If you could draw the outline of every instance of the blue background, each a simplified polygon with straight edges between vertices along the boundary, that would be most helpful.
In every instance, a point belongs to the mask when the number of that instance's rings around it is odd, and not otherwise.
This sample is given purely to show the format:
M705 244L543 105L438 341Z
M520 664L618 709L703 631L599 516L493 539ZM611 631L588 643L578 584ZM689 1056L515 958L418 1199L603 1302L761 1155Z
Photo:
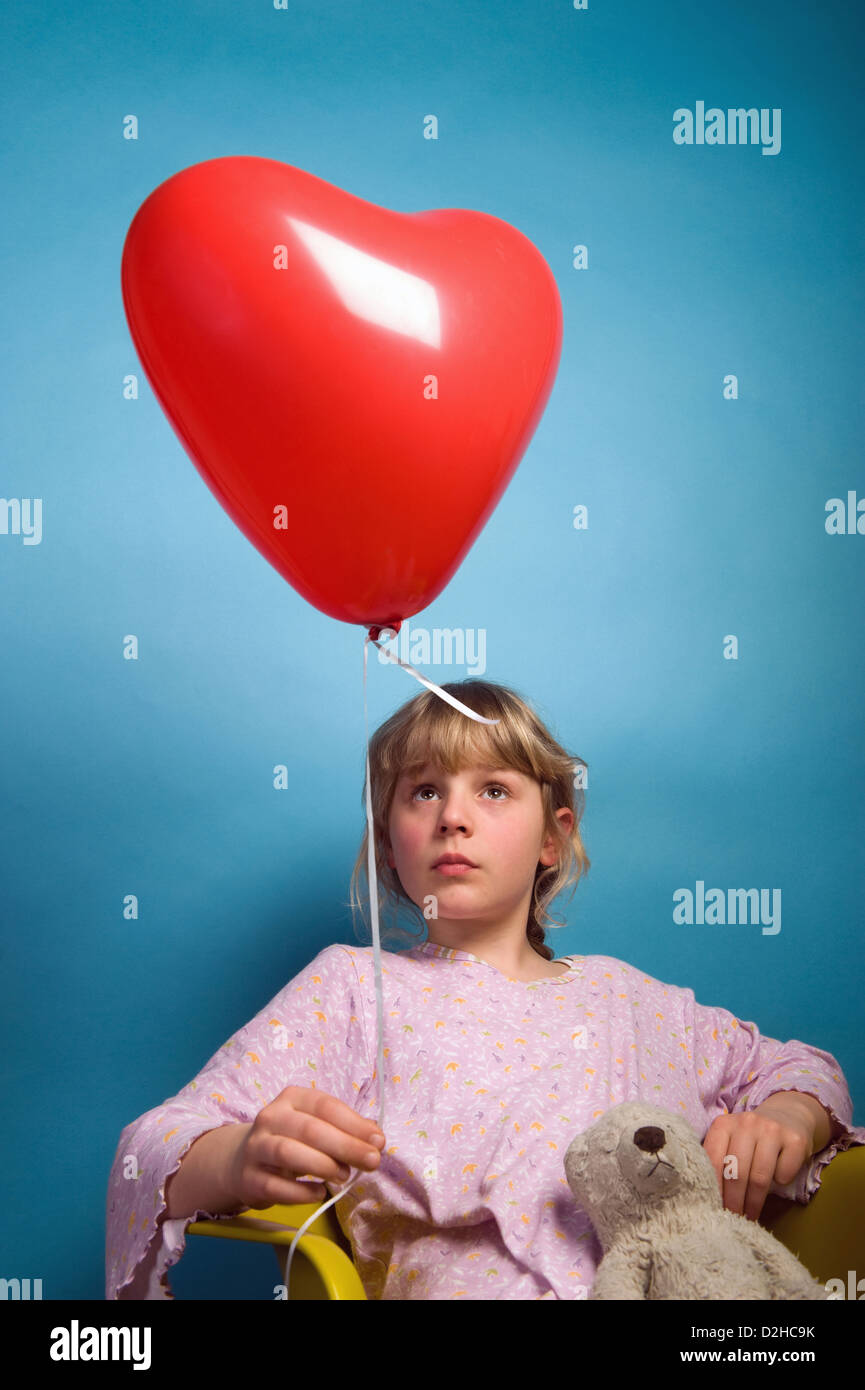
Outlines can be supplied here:
M326 943L356 941L346 899L363 827L363 630L331 620L303 601L235 528L193 467L150 391L133 348L120 295L120 251L134 211L158 184L189 164L234 153L281 159L394 211L468 206L512 222L542 250L557 280L565 316L562 360L548 408L509 489L452 583L411 625L487 631L487 678L519 689L590 772L584 836L593 867L566 907L568 927L547 936L556 951L612 954L758 1024L766 1035L822 1046L841 1062L863 1124L863 597L864 536L826 534L826 500L865 488L861 443L862 20L842 3L681 8L671 5L383 4L113 3L3 11L6 216L1 227L6 411L1 493L44 500L42 544L0 534L2 758L3 1275L43 1278L45 1298L103 1298L105 1185L122 1126L174 1093ZM177 1297L267 1298L278 1274L269 1250L193 1238L171 1279ZM782 930L674 925L671 894L696 884L782 889ZM708 105L782 108L782 151L673 144L674 109ZM371 662L369 730L421 689L410 675ZM465 668L427 667L436 683L465 678ZM122 379L139 373L141 399L123 399ZM139 636L140 660L121 658L125 634ZM272 787L277 763L291 767L290 789ZM738 635L739 660L722 659L725 634ZM739 400L722 398L725 374L739 376ZM588 246L588 270L572 268L573 245ZM573 507L588 506L589 530L573 530ZM137 142L121 138L129 112L141 122ZM122 916L127 893L139 896L139 920ZM427 114L439 117L439 139L422 138Z

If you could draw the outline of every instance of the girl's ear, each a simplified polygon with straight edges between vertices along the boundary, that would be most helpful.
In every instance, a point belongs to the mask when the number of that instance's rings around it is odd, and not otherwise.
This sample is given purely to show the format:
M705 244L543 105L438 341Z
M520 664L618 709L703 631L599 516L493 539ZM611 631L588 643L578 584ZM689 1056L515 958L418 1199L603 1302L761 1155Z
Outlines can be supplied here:
M562 844L551 836L545 839L538 861L548 868L557 862L562 851ZM556 817L563 825L566 832L569 836L573 828L574 818L573 813L567 808L560 808L556 813Z

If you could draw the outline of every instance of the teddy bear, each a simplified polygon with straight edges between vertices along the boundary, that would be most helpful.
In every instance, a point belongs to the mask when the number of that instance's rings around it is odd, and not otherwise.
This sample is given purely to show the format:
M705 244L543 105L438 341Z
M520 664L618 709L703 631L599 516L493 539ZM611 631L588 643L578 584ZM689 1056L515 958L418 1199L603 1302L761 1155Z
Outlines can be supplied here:
M756 1222L724 1208L715 1169L696 1132L684 1118L653 1104L627 1101L612 1108L570 1143L563 1161L570 1190L591 1221L604 1253L588 1298L596 1300L829 1300L830 1294L770 1232Z

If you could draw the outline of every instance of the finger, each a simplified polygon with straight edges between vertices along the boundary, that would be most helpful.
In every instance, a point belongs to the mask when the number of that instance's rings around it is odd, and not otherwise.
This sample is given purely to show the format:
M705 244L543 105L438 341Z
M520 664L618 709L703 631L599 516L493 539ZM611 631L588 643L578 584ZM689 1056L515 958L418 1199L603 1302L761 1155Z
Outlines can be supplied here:
M293 1137L271 1132L263 1135L251 1155L255 1162L285 1178L296 1180L302 1177L310 1176L317 1181L343 1181L347 1179L352 1165L341 1161L316 1144L307 1144Z
M748 1219L756 1221L762 1210L769 1188L774 1176L781 1147L781 1137L770 1130L763 1130L758 1138L752 1153L743 1213Z
M355 1135L364 1141L368 1140L371 1134L381 1129L373 1119L359 1115L359 1113L336 1097L312 1087L290 1087L283 1095L291 1093L291 1103L295 1109L319 1116L342 1131Z
M785 1129L782 1138L782 1148L776 1163L774 1181L781 1185L786 1185L797 1175L803 1164L811 1154L810 1146L804 1136Z
M380 1149L371 1143L370 1135L375 1125L354 1114L352 1129L348 1130L341 1128L344 1112L353 1113L333 1097L321 1097L318 1109L299 1107L292 1102L283 1108L275 1108L268 1116L264 1129L266 1133L282 1135L328 1158L333 1162L366 1169L377 1166L380 1159ZM329 1170L321 1176L335 1176L334 1171Z
M723 1185L723 1202L726 1209L739 1215L743 1215L753 1153L756 1143L756 1135L745 1128L738 1126L728 1141L728 1150L723 1159L724 1180Z
M266 1210L269 1206L317 1203L325 1200L329 1194L325 1184L317 1181L305 1182L300 1179L294 1179L275 1171L266 1169L262 1172L260 1184L263 1193L249 1209L254 1210Z
M703 1141L703 1147L715 1170L720 1195L723 1201L724 1195L724 1181L723 1174L724 1160L729 1151L733 1126L728 1116L719 1116L711 1125Z
M290 1101L291 1108L296 1112L310 1115L328 1125L341 1136L357 1136L357 1143L352 1144L350 1161L358 1162L368 1146L379 1148L374 1142L374 1136L382 1131L374 1120L360 1116L357 1112L337 1098L312 1088L290 1088L294 1093Z

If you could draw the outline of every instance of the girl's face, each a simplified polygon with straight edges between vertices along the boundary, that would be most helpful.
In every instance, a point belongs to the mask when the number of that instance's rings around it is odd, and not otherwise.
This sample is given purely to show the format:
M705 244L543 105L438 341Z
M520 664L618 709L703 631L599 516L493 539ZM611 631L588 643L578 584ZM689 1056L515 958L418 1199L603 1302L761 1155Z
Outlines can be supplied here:
M396 870L407 894L422 910L427 908L430 894L435 896L435 912L424 914L441 922L470 919L477 925L497 926L513 923L518 932L524 933L537 865L554 864L560 852L557 842L543 835L543 812L540 786L534 779L507 767L494 768L475 766L450 775L429 763L418 776L399 780L390 810L388 864ZM460 872L446 872L434 866L441 855L448 853L462 854L476 866ZM563 807L557 815L569 829L573 823L573 813Z

